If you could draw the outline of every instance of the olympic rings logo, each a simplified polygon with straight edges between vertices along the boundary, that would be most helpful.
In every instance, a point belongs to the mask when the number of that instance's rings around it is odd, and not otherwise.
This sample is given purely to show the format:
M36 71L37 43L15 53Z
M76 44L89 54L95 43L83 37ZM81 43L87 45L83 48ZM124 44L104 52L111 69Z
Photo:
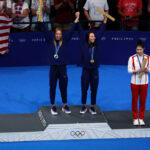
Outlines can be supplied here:
M70 134L73 138L80 138L84 136L85 135L85 131L81 131L77 130L78 131L71 131Z

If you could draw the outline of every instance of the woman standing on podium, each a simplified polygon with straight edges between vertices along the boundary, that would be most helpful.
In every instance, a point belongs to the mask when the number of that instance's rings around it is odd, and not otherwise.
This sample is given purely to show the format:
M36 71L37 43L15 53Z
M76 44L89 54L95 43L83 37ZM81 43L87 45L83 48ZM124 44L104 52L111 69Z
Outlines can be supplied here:
M92 115L95 115L96 113L95 107L96 103L97 87L98 89L99 76L98 69L100 64L99 57L100 56L99 49L100 45L99 40L102 35L103 31L104 31L106 22L102 24L101 28L98 32L98 33L97 37L94 32L89 32L86 36L82 30L82 27L80 23L78 24L79 28L81 47L81 53L80 64L82 67L81 85L82 93L82 105L83 105L80 111L81 114L85 114L87 111L86 100L87 102L87 92L90 84L91 90L91 105L89 110ZM77 11L76 15L78 13Z
M42 24L41 22L44 31L44 35L48 46L49 48L50 66L50 93L51 105L52 105L51 109L51 113L52 115L56 115L58 114L57 110L55 106L55 96L57 81L59 78L59 86L61 94L62 100L64 105L61 110L67 114L70 114L71 112L67 104L67 85L68 81L66 65L66 61L67 45L72 36L73 33L75 29L77 22L78 24L79 17L76 17L76 18L70 30L69 30L67 35L63 36L62 33L62 29L60 28L56 28L54 33L54 37L51 37L46 26L44 22Z
M138 125L145 125L144 119L144 115L146 102L147 93L148 85L148 78L149 80L148 74L150 71L150 59L148 55L144 54L144 43L140 40L139 40L136 45L136 54L130 57L128 63L128 72L131 73L132 73L131 82L132 100L132 109L133 121L133 125L137 126ZM137 107L138 97L140 98L139 101L139 111L138 113ZM144 74L140 76L139 76L142 72ZM144 64L145 62L145 66Z

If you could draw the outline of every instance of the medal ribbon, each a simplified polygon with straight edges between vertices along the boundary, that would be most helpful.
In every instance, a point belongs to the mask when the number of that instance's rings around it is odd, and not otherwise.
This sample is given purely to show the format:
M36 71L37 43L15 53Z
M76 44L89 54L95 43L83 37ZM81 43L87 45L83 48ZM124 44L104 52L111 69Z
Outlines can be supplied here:
M56 43L55 48L55 54L59 54L58 53L60 49L60 45Z
M141 64L138 54L137 56L140 68L142 68L143 61L144 59L144 54L143 57L142 64Z
M92 47L91 50L91 60L94 60L94 53L95 47Z

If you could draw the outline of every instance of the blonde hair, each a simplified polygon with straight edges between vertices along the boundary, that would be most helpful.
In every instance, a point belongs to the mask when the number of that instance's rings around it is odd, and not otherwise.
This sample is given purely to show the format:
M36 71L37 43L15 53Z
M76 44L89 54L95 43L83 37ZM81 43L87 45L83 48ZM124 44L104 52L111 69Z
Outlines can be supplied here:
M62 28L60 27L56 27L54 32L54 36L55 36L55 35L57 31L61 31L62 33ZM62 46L62 43L63 39L61 39L60 42L60 46ZM56 41L54 37L54 46L55 45L56 47Z

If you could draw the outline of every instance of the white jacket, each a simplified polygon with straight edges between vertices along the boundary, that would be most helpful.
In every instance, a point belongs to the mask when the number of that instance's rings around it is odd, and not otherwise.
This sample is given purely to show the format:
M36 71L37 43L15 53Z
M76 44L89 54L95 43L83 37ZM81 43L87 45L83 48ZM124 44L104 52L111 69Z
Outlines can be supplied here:
M139 74L141 73L135 73L132 72L135 70L136 70L140 69L140 65L141 64L141 66L143 66L143 56L140 56L136 54L134 55L129 58L128 65L128 71L129 73L134 73L133 74L132 74L131 81L132 84L141 85L148 84L149 82L149 80L148 73L144 73L141 79L139 78ZM150 56L149 56L145 54L144 53L144 58L147 58L148 62L147 60L146 67L150 73ZM140 59L138 61L138 59L139 56L139 58ZM140 60L140 62L140 64L139 64L139 61Z

